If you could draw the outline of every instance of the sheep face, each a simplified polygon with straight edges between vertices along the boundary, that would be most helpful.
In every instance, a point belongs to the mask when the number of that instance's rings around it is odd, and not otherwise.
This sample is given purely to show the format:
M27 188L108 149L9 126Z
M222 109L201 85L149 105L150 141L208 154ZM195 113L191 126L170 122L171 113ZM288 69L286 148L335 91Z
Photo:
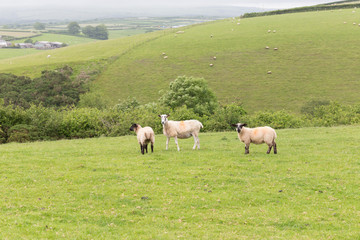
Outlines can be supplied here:
M237 132L240 133L243 127L248 125L246 123L242 124L243 123L238 123L236 124L232 124L233 127L236 127Z
M161 114L163 115L158 115L161 119L161 124L163 125L168 121L168 117L171 115Z
M129 130L132 131L136 131L137 127L138 129L138 124L134 123L133 123Z

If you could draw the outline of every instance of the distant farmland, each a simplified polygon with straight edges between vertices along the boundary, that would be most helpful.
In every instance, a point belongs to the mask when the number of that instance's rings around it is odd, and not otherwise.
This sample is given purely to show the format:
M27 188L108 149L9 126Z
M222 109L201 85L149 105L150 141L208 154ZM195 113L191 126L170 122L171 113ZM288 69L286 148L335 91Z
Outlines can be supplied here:
M17 39L22 38L30 38L36 36L37 36L42 33L37 32L27 31L10 31L0 30L0 36L9 36Z

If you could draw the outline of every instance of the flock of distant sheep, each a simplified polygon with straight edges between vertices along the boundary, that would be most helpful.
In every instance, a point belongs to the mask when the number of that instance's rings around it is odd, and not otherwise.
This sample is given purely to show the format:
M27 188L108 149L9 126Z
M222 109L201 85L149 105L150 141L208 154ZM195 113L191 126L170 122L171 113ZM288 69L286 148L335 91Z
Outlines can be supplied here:
M177 150L180 151L178 143L178 139L186 139L192 136L194 137L194 144L193 148L195 151L196 147L200 150L200 144L199 135L200 129L204 127L201 122L197 120L173 121L167 118L171 115L165 114L158 115L161 119L161 123L163 126L163 134L167 137L166 146L166 150L168 150L168 145L171 137L173 137L177 146ZM265 143L268 145L268 149L267 154L270 154L272 147L274 154L277 154L277 146L275 140L277 136L275 131L273 128L265 126L265 127L250 128L246 127L248 125L241 123L231 125L236 128L238 135L239 140L245 144L245 154L249 154L249 149L250 143L259 144ZM142 127L138 124L134 123L130 128L130 131L134 131L136 133L138 142L140 144L141 154L148 153L148 144L151 143L151 151L153 152L154 148L155 138L155 133L151 127Z

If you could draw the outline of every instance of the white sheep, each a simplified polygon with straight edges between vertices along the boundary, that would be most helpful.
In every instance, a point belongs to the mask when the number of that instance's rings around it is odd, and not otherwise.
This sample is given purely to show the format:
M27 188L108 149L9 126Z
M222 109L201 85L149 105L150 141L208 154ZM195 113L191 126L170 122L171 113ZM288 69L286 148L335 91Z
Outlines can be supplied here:
M238 137L240 141L244 142L245 146L245 154L249 154L249 149L250 143L259 144L265 143L269 146L267 153L268 155L271 151L272 147L274 147L274 154L277 154L277 146L275 140L277 136L275 131L273 128L265 126L265 127L250 128L244 127L248 125L246 124L239 123L235 124L231 125L237 128L236 129L238 133Z
M201 122L197 120L174 121L168 120L169 115L163 114L161 115L157 115L161 118L161 122L163 126L163 134L167 137L166 146L166 150L168 150L168 146L170 138L174 137L176 145L177 145L177 150L180 151L177 138L178 139L184 139L188 138L192 136L194 137L194 144L193 149L197 148L200 149L200 141L198 136L201 128L203 128L203 126Z
M150 142L151 144L151 150L153 153L153 148L155 140L155 135L153 129L150 127L146 127L142 128L139 124L133 123L129 130L132 131L134 131L137 135L137 139L141 149L141 153L144 154L145 149L147 154L148 152L148 151L147 147Z

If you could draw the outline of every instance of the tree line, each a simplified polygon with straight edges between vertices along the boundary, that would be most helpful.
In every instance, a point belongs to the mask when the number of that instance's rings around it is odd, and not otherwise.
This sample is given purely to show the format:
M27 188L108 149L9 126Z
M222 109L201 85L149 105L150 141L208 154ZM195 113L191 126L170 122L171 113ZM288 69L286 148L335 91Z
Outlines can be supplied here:
M114 106L91 107L86 101L81 102L82 97L88 94L79 95L84 92L84 87L75 80L71 80L72 70L68 67L54 71L44 71L41 77L32 80L26 77L16 77L6 74L0 75L0 89L5 89L0 96L0 143L13 142L83 138L106 136L120 136L130 134L129 128L134 122L146 126L151 126L157 134L161 134L163 128L157 115L166 113L171 115L171 119L179 120L194 119L200 120L204 126L203 131L228 131L233 130L231 124L239 122L246 122L250 127L266 125L275 128L295 128L317 126L328 126L360 124L360 104L349 106L340 104L336 102L313 100L304 105L299 115L285 111L262 111L252 114L248 114L245 108L239 103L219 104L213 91L209 88L205 79L180 76L169 84L169 88L158 101L145 104L141 104L133 97L120 102ZM92 94L87 100L101 102L101 96ZM70 88L79 92L73 92Z

